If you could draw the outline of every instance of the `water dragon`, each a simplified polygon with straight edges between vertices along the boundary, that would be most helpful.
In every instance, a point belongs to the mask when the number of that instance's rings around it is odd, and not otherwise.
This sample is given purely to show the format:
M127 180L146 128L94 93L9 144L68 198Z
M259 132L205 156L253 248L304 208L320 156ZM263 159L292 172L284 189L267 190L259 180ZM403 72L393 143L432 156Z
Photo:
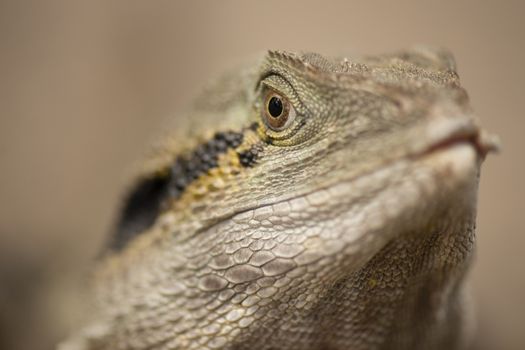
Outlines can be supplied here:
M468 347L472 326L463 288L475 245L476 204L480 165L486 154L497 147L493 137L480 128L461 85L451 53L441 49L417 48L389 54L348 58L327 58L318 54L270 51L258 60L228 72L207 87L186 117L177 119L176 128L151 150L131 183L113 236L102 258L95 265L85 297L87 308L84 324L58 347L63 350L84 349L328 349L459 349Z

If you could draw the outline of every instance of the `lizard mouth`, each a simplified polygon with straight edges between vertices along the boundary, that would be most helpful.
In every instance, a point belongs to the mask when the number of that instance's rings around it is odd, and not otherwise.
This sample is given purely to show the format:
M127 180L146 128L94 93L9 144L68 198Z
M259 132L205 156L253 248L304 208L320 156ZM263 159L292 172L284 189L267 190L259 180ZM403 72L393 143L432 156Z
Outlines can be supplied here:
M497 152L500 148L499 140L494 136L487 133L474 124L470 119L466 119L453 122L448 121L435 123L430 129L429 135L430 141L422 152L417 152L411 156L417 158L424 157L430 154L450 149L461 144L467 144L474 148L479 158L483 161L489 152Z

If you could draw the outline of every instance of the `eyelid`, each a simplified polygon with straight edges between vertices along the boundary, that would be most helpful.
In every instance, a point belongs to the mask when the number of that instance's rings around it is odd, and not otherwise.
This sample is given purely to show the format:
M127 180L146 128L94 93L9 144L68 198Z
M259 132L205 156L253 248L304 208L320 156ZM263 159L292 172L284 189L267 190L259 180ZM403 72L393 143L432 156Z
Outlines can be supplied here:
M264 92L269 90L274 92L282 96L288 96L288 94L284 92L273 84L267 83L269 82L262 81L260 85L261 86L261 90Z
M278 73L273 71L267 71L262 73L256 82L254 91L255 90L256 91L260 89L262 84L264 84L264 81L273 76L277 76L286 81L287 80Z

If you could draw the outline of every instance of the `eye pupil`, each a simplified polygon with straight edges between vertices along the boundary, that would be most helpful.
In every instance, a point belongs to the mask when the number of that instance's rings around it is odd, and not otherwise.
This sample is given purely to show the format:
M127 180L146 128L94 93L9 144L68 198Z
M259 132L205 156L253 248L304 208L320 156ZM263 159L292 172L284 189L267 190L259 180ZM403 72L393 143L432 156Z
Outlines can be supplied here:
M278 97L274 96L269 100L268 105L268 111L271 116L275 118L279 117L283 112L283 104L282 100Z

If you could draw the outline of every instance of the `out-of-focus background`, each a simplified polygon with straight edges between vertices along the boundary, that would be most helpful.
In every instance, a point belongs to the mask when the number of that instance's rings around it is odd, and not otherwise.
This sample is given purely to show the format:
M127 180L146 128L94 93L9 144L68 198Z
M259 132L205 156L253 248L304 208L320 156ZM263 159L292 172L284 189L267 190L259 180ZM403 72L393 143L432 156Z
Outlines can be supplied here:
M183 111L203 84L223 70L267 49L308 50L327 54L382 53L417 44L428 44L447 47L455 53L461 79L484 126L502 137L503 153L488 158L483 167L479 199L477 260L472 272L473 290L483 333L488 334L498 350L525 344L525 217L522 212L525 193L524 133L525 129L525 4L521 1L305 1L84 1L4 1L0 2L0 349L50 349L68 325L62 316L71 302L66 296L55 298L67 279L77 276L102 243L115 211L127 170L165 125Z

